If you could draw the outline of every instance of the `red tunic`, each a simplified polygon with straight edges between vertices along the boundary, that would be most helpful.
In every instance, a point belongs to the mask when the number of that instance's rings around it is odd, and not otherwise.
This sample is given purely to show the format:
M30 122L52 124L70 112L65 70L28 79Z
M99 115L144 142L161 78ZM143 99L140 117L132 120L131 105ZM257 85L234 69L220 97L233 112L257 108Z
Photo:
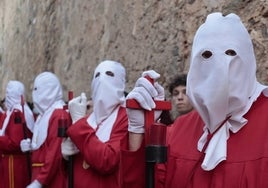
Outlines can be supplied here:
M164 183L163 187L170 188L191 188L195 187L202 188L259 188L268 188L268 118L267 114L268 104L268 99L262 95L253 104L249 112L244 117L249 120L246 126L245 126L236 134L230 133L230 137L227 142L227 160L223 161L217 165L215 169L210 171L204 171L201 167L201 165L204 155L197 150L197 143L203 132L203 128L204 124L196 111L190 113L177 119L174 123L168 135L168 143L170 147L168 158L166 172L165 168L161 167L161 172L157 171L158 179L157 187L162 187L160 182ZM137 182L142 182L141 177L139 176L135 176ZM137 172L128 175L134 177ZM129 165L126 158L124 165ZM129 177L126 173L125 177ZM144 183L143 185L138 187L144 187Z
M1 179L0 188L25 188L30 182L30 177L28 177L28 167L30 167L30 164L27 164L27 159L26 154L21 152L20 146L20 142L24 137L23 127L22 122L15 122L15 117L20 117L21 121L23 117L21 112L15 109L12 113L10 117L9 122L5 130L5 135L0 137L0 151L1 155L0 164L0 175ZM0 121L1 129L6 116L2 114ZM31 138L31 132L26 128L26 133L28 138Z
M47 137L45 141L38 150L32 151L32 181L36 179L45 187L54 188L67 188L67 175L65 170L64 163L61 153L61 146L62 138L58 137L58 120L63 117L70 121L68 113L64 110L60 109L56 109L52 114L50 118Z
M95 130L90 127L87 122L87 118L83 118L77 122L68 129L67 133L81 152L74 156L74 187L81 188L86 188L90 187L99 188L119 188L118 173L119 168L120 148L120 141L127 133L127 129L128 121L125 109L121 107L118 112L118 115L113 127L109 141L104 143L99 140L95 134Z

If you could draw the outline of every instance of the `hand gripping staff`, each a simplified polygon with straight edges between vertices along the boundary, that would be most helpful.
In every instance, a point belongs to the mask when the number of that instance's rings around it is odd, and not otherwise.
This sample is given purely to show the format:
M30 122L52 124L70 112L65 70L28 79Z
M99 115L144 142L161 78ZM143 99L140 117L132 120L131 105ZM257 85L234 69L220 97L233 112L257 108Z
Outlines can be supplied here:
M127 100L126 101L126 106L127 108L138 109L142 109L144 110L144 114L145 136L145 143L146 147L145 149L146 157L145 155L146 163L146 188L154 188L154 168L156 163L162 163L166 162L167 158L167 147L165 141L166 143L166 125L159 123L155 123L154 120L154 111L157 110L170 110L171 108L171 102L167 101L160 101L154 100L156 107L150 111L148 110L143 109L138 102L134 99L129 99ZM144 77L149 80L152 84L154 84L154 80L148 76Z
M58 137L67 138L67 134L66 133L67 129L70 125L69 121L64 117L61 117L58 122ZM69 174L68 181L68 188L73 188L73 156L69 156L68 165L68 176ZM70 91L68 93L68 101L69 101L73 99L73 93L74 92ZM68 105L66 105L62 108L65 110L68 110Z
M15 112L15 120L14 118L15 124L22 124L23 135L24 139L27 139L28 138L27 131L27 127L25 118L24 105L24 99L23 95L21 95L21 99L22 115L22 119L21 116L20 117L19 112ZM30 182L31 180L31 174L32 176L31 169L31 160L30 151L27 151L25 152L26 156L28 172L28 176Z

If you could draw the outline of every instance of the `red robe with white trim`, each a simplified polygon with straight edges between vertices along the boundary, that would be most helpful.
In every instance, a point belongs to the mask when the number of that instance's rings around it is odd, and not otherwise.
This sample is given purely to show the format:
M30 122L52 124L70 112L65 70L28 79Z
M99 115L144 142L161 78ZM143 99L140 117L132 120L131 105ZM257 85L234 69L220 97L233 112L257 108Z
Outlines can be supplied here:
M253 104L249 112L244 116L249 122L236 134L230 133L230 137L227 142L227 159L219 164L212 171L205 171L200 167L205 155L197 150L197 144L199 139L203 133L204 124L197 112L193 111L186 115L179 117L168 132L167 139L169 146L168 160L165 167L164 165L157 168L156 175L156 187L175 188L268 188L268 110L268 98L261 94L257 100ZM131 167L141 165L137 163L131 163L135 157L141 159L145 156L140 152L128 152L125 150L121 152L124 159L122 165L123 187L144 187L144 176L139 176L142 172L142 168L128 171ZM136 182L136 186L132 185Z
M26 156L26 154L21 151L20 147L20 143L23 138L24 140L24 135L22 122L23 115L21 111L14 109L10 117L9 122L5 130L5 135L0 136L0 152L1 156L0 163L0 188L25 188L30 182L30 178L28 175L28 166ZM2 128L4 120L7 115L3 114L0 119L0 128ZM31 134L30 130L26 127L26 131L28 138L31 138ZM20 122L15 122L15 116L21 120ZM29 166L30 168L30 163Z
M38 180L44 187L53 188L67 188L67 176L64 159L62 157L61 150L61 146L62 138L58 137L58 133L59 119L63 117L70 122L70 117L68 113L64 110L60 109L56 109L52 114L49 120L49 123L47 137L44 143L40 147L40 148L32 152L32 180Z
M76 122L75 124L68 128L67 134L78 148L81 152L75 155L74 156L74 187L81 188L86 188L90 187L95 188L119 188L119 182L118 177L120 154L120 142L122 138L128 133L127 129L128 121L125 108L120 107L117 117L111 132L110 139L104 143L99 140L94 129L88 125L86 117Z

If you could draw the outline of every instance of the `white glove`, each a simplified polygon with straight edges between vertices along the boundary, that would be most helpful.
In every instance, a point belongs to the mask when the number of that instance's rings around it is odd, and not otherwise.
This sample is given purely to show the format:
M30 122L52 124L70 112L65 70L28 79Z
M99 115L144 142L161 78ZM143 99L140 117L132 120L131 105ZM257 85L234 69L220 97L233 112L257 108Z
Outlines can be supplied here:
M74 123L78 120L86 115L87 105L87 98L85 94L86 93L81 93L81 95L75 98L70 101L69 101L68 105L69 111L71 115L72 121Z
M142 77L137 80L135 87L127 96L127 99L135 99L141 106L143 108L147 110L151 110L155 108L155 104L154 100L164 100L165 95L164 94L164 89L161 85L156 82L155 82L153 86L150 81L143 77ZM139 110L127 108L128 119L129 123L128 130L129 132L138 133L144 133L144 112L143 110ZM152 78L154 80L158 79L160 76L159 74L152 70L151 71L147 71L142 74L144 76L148 76ZM161 113L161 111L155 111L154 115L154 119L155 121L160 117Z
M67 160L68 158L68 156L73 155L79 152L79 150L76 146L71 140L69 137L65 139L64 139L61 144L61 153L62 151L63 158Z
M25 188L42 188L42 184L37 180L35 180L30 184Z
M20 145L21 151L24 152L30 151L32 149L31 146L31 139L28 138L26 139L21 140Z

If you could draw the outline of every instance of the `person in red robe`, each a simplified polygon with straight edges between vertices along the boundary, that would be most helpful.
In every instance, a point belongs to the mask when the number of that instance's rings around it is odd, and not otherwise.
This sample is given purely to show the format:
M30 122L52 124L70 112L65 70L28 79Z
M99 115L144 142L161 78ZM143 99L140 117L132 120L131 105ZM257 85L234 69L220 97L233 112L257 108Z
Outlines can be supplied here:
M25 98L25 91L24 86L20 81L12 80L7 83L6 90L5 103L6 111L1 115L0 122L0 151L1 155L0 166L0 172L1 180L0 187L7 188L25 188L30 182L30 155L28 156L20 150L20 141L26 137L30 137L32 136L31 132L33 128L34 123L34 119L33 114L28 105L22 103L22 97Z
M119 175L120 147L120 140L128 133L127 129L128 121L124 105L125 101L124 91L125 87L125 69L120 63L113 61L107 60L100 63L95 69L91 86L93 107L93 111L90 115L86 115L87 98L83 92L79 97L75 98L69 102L69 110L74 124L70 126L67 131L68 138L62 143L62 154L65 156L69 156L75 154L73 157L74 163L73 187L85 188L89 187L100 188L106 187L113 188L119 188Z
M238 16L234 14L223 15L217 12L208 15L205 23L200 26L195 35L193 43L190 67L187 80L187 93L195 110L176 119L173 125L168 129L167 142L169 149L167 162L156 166L155 184L157 188L193 188L197 187L212 188L216 187L231 188L245 187L250 188L263 188L268 187L268 181L267 177L268 171L268 125L268 117L266 113L268 105L268 87L259 83L256 78L256 62L252 42L246 29ZM137 159L144 159L143 135L132 130L127 138L130 145L122 145L121 183L122 187L145 187L144 170L143 163ZM158 88L153 89L149 83L141 85L137 84L133 91L129 93L128 98L136 99L146 110L154 107L151 97L159 96ZM143 116L136 110L127 109L129 121L137 122L129 125L131 127L142 129ZM137 85L141 87L146 89L138 89Z
M68 122L71 122L68 112L64 109L65 103L63 100L63 94L61 85L59 80L55 74L50 72L43 72L35 78L33 87L32 96L34 107L38 113L38 116L34 125L33 135L32 139L25 139L21 141L21 147L22 151L31 151L32 155L32 182L26 188L39 188L43 187L56 188L66 188L67 184L67 175L65 169L64 162L62 158L61 151L61 146L62 138L58 137L58 128L60 119L64 119Z

